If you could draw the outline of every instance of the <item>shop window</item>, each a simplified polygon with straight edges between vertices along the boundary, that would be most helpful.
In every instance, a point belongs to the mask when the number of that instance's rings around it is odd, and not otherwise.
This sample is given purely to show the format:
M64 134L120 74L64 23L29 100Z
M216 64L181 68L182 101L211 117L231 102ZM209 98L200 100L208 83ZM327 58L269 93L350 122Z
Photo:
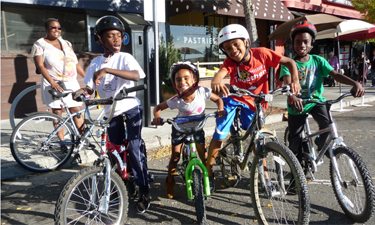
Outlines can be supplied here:
M181 51L182 57L185 60L191 61L199 67L201 77L212 76L218 71L218 69L226 57L221 51L219 51L217 39L219 31L229 22L238 23L238 19L233 18L229 20L227 16L208 14L201 12L194 12L194 11L170 17L170 31L174 38L174 45Z
M35 41L45 36L44 21L50 17L58 19L62 28L62 32L61 36L72 43L75 52L79 52L86 51L86 35L85 14L72 13L57 11L34 9L19 7L10 7L2 7L2 24L1 44L2 50L11 51L24 52L29 53Z

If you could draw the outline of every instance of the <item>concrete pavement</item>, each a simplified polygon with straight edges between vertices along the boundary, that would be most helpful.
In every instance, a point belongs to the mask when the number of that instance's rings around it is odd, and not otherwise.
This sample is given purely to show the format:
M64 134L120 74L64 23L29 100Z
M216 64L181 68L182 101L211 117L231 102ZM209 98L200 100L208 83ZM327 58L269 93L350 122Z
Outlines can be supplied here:
M12 131L9 120L1 120L1 180L12 180L23 177L27 175L40 175L24 169L16 163L11 154L9 145L9 141ZM169 145L170 143L171 126L167 124L166 125L157 127L144 127L142 131L142 135L148 150L155 149L160 147ZM352 105L362 105L368 102L375 101L375 88L370 87L367 84L366 89L366 93L364 98L356 98L348 97L343 99L342 103L333 104L332 110L339 110ZM88 149L80 152L83 164L91 164L97 157L98 152ZM325 87L324 96L328 99L335 99L340 96L340 87ZM276 95L270 106L281 108L286 108L286 96L280 95ZM207 122L205 128L206 136L210 136L213 134L215 126L215 120L211 117ZM280 122L282 118L282 114L271 114L266 119L267 124ZM172 118L176 116L178 112L167 109L162 112L162 118ZM216 111L216 104L210 101L207 101L206 109L206 113L210 113ZM62 168L71 168L72 166L78 164L71 158ZM341 93L346 93L350 91L350 86L343 85L341 89ZM93 114L96 114L100 111L95 109ZM15 121L16 125L20 120L19 119Z

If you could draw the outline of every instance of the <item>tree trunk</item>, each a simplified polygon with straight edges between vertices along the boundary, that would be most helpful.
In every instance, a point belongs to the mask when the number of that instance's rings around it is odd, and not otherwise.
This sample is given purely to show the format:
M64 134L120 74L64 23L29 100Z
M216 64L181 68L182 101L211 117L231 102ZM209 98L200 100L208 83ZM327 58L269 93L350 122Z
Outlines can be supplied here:
M259 47L259 43L256 25L255 21L254 10L255 10L254 5L253 5L251 0L243 0L243 3L245 18L247 29L250 37L251 43L251 47Z

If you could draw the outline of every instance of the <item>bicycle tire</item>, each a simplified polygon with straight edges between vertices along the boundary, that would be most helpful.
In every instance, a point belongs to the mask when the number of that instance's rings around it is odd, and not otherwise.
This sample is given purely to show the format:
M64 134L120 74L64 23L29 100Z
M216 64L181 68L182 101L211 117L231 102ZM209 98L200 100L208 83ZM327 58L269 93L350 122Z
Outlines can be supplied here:
M219 164L220 166L223 179L224 182L227 187L234 187L239 183L240 177L240 168L238 163L232 161L235 157L235 153L238 152L238 142L234 142L219 151L224 151L227 157L224 158L219 155L221 154L218 155L219 159Z
M344 183L344 187L340 184L331 160L330 167L331 180L335 195L342 209L349 218L358 223L364 223L370 219L373 216L375 208L375 203L374 199L375 195L374 186L369 171L360 156L351 148L340 146L333 151L338 165L339 172ZM347 165L351 162L353 163L352 167L359 179L359 183L356 183L355 178L350 165Z
M198 224L202 224L201 225L206 224L206 219L205 202L205 198L204 194L203 187L201 172L201 171L197 168L193 170L193 175L192 173L193 179L193 187L194 201L196 212Z
M63 127L64 133L64 143L59 139L57 133L53 136L48 145L42 146L43 143L54 130L53 121L56 120L60 123L65 120L61 117L51 113L44 112L42 113L37 113L23 119L16 127L12 133L10 140L10 147L12 155L18 164L29 170L37 172L46 172L54 170L66 163L73 151L75 143L75 135L70 125L66 123Z
M122 180L116 172L112 171L110 172L111 179L110 202L108 212L108 214L103 214L98 211L100 199L103 195L103 192L105 180L105 167L91 166L84 169L74 175L67 183L64 187L56 203L54 215L54 219L55 225L63 225L72 223L77 224L115 224L120 225L125 224L127 219L128 205L128 198L126 188ZM92 199L91 191L94 186L96 189L96 201L92 203ZM92 184L96 181L96 185Z
M256 217L261 224L309 224L310 208L310 202L307 184L303 171L294 154L285 146L277 142L269 142L265 144L262 157L260 158L258 153L254 158L251 169L250 182L250 192L254 210ZM272 188L268 189L264 189L261 183L262 177L259 176L259 162L262 162L264 157L267 161L267 170L271 180ZM292 191L290 185L293 180L295 181L296 191L295 195L286 195ZM276 165L281 165L283 170L282 177L277 172L281 169ZM270 190L276 196L268 196ZM289 186L282 182L289 181ZM278 216L284 216L281 218Z
M288 147L289 147L289 138L288 140L289 132L289 127L287 126L284 132L284 145Z

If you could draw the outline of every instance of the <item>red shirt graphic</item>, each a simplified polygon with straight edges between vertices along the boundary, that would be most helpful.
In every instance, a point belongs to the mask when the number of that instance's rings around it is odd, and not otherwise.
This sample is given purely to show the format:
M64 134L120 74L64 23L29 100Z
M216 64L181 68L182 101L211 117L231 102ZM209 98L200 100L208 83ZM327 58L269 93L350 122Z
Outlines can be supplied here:
M237 64L233 61L227 57L224 61L221 68L225 68L230 76L230 85L235 85L240 88L247 89L255 94L259 94L261 91L266 94L268 93L268 77L269 67L274 67L276 68L279 64L282 55L271 50L267 48L251 48L249 52L250 52L250 61L248 65L243 64L239 67L240 71L240 77L238 77L237 72ZM251 110L255 111L255 106L253 101L251 97L247 96L242 97L230 96L235 100L248 105ZM265 108L267 108L269 104L265 104Z

